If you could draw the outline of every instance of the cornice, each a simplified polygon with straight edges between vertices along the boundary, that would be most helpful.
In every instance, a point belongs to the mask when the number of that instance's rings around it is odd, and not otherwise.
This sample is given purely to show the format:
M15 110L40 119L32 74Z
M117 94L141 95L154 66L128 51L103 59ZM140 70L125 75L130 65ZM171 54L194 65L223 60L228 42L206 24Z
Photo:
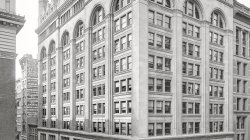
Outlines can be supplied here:
M233 5L229 3L224 0L216 0L230 7L231 8L233 8Z
M24 25L25 21L25 17L24 17L17 15L13 14L0 11L0 25L9 26L9 27L13 27L17 28L17 33L21 30Z
M69 0L65 2L60 6L60 7L51 13L52 14L48 16L45 20L41 22L39 26L35 31L37 34L40 34L47 26L48 25L54 20L58 17L60 17L63 12L68 8L69 8L70 5L75 1L77 0Z

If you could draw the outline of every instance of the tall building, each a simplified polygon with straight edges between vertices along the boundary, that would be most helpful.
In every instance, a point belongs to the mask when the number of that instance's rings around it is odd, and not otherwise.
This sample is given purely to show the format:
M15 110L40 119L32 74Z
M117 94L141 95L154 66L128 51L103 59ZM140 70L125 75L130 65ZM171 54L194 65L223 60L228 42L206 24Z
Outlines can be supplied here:
M233 106L234 116L234 120L235 140L245 140L250 139L250 94L249 96L250 90L250 60L249 62L250 54L250 9L247 7L235 1L234 6L235 11L234 14L234 48L234 54L233 52L234 57L233 66L234 70L233 77L233 84L234 89L233 100L234 108Z
M16 125L17 135L16 139L19 140L20 140L20 138L22 134L21 135L22 131L22 126L23 116L22 118L23 114L23 110L22 108L23 104L22 106L23 98L23 91L22 93L23 86L21 80L22 79L17 79L16 82L16 96L15 94L16 102Z
M22 78L17 80L16 85L16 92L17 112L17 129L19 136L18 136L20 140L36 140L38 139L37 132L37 125L38 119L37 121L38 113L38 62L37 60L32 58L32 55L26 54L19 61L21 66L22 72Z
M1 139L8 140L15 139L16 129L16 124L15 120L16 115L15 102L15 70L16 48L16 36L23 26L25 21L23 17L16 15L15 10L15 0L1 0L0 3L0 76L0 90L1 88L0 99L0 135Z
M232 0L101 0L54 0L49 2L45 0L39 0L39 26L36 31L39 39L39 121L38 128L39 140L64 140L105 139L196 139L233 140L240 134L239 139L249 139L249 118L246 117L250 108L248 107L243 111L234 110L235 100L239 96L242 103L248 104L249 100L247 96L235 93L235 65L234 61L238 59L246 63L247 59L243 60L234 55L234 38L236 24L247 26L248 8ZM240 117L245 119L239 123L244 129L236 130L237 120ZM239 76L242 80L247 77ZM244 10L236 8L242 6Z

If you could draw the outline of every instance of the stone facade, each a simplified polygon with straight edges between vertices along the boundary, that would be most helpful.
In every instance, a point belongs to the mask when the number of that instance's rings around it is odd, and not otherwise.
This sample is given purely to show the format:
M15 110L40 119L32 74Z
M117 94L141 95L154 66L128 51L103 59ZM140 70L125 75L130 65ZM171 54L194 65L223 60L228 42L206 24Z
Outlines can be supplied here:
M39 130L39 140L115 139L218 139L232 140L234 136L235 120L233 108L234 94L234 81L232 75L234 67L233 61L234 33L235 29L234 6L236 2L232 0L131 0L88 0L56 1L48 2L44 0L39 0L39 26L36 31L39 37ZM246 133L245 140L249 137Z

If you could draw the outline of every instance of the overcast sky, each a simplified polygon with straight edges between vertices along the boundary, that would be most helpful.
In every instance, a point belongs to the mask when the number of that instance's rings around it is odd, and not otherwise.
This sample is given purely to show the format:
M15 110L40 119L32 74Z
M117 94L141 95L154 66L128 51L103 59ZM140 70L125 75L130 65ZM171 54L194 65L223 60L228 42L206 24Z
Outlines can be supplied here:
M18 55L16 61L16 77L19 78L21 77L21 70L19 62L19 60L23 55L28 53L33 55L33 58L37 58L38 45L38 38L35 32L36 27L37 29L38 21L38 17L37 19L38 11L38 0L16 0L17 4L16 8L17 14L19 14L23 16L25 16L26 22L24 26L17 36L17 48L16 50ZM241 3L249 7L250 7L250 0L237 0Z

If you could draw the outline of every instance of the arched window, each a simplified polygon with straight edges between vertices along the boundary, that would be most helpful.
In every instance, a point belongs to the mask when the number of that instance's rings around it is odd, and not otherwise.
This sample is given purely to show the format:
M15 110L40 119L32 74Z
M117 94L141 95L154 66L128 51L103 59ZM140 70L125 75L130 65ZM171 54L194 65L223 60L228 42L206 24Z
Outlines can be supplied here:
M104 16L104 11L103 7L99 6L98 9L97 7L93 15L93 23L92 21L93 26L96 25L96 24L101 22L102 20L103 22Z
M47 56L45 47L43 47L41 51L41 56L40 54L41 58L42 59L46 58L46 56Z
M115 0L114 6L114 10L115 12L121 9L127 5L131 3L132 0Z
M69 42L69 33L67 31L63 33L62 38L62 47L68 44Z
M53 39L50 43L49 48L49 53L51 54L55 53L55 41Z
M84 32L84 26L82 21L79 21L76 25L75 29L75 33L74 37L76 38L82 36Z
M224 28L224 26L225 22L223 17L221 13L219 11L215 11L211 13L211 21L210 21L212 25L216 26L220 28Z
M200 9L196 3L192 0L186 0L183 6L183 10L184 14L188 15L189 16L193 17L197 19L200 19L201 17Z

